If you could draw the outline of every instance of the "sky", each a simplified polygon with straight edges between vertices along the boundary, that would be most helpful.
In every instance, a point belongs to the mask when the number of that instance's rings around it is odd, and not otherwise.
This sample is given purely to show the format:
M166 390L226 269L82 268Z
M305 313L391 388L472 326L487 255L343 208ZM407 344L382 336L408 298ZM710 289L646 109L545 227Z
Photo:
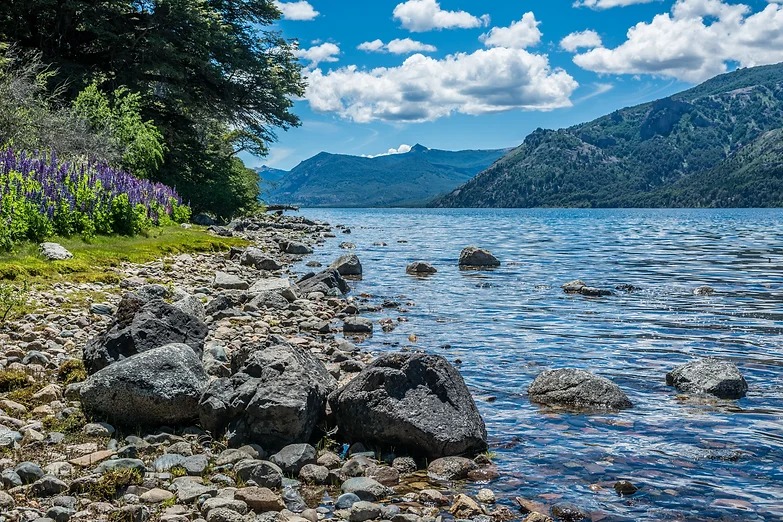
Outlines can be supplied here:
M437 0L275 0L283 16L274 29L298 43L297 51L308 85L304 98L296 101L292 111L300 117L302 126L279 132L267 158L243 157L250 167L265 165L286 170L320 152L370 156L407 151L415 143L446 150L507 148L517 146L536 128L561 128L596 118L616 109L665 97L722 73L744 67L783 62L783 0Z

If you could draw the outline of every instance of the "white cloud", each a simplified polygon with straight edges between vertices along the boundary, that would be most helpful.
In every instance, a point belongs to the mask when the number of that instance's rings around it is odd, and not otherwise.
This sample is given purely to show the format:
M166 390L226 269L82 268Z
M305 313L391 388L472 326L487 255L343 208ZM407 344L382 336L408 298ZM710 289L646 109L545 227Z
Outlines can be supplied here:
M410 54L416 52L434 52L438 50L435 46L407 38L402 39L395 39L385 44L379 39L372 41L364 42L357 47L357 49L368 52L387 52L395 54Z
M548 110L571 106L570 96L579 85L565 70L551 68L547 55L532 54L524 50L497 47L469 53L458 53L439 60L416 53L397 67L362 70L354 65L327 72L317 69L309 72L306 98L313 110L320 112L333 112L344 118L359 122L368 122L378 120L411 122L430 121L456 113L475 115L510 110Z
M575 7L587 7L598 10L616 7L623 7L631 5L649 3L657 0L576 0L573 5Z
M308 1L303 0L292 2L283 2L275 0L274 5L281 11L283 19L298 21L310 21L315 19L319 14Z
M298 58L310 61L309 67L314 67L323 62L336 62L340 59L338 57L341 51L338 45L328 42L319 45L313 46L307 49L298 49L294 51L294 55Z
M394 7L393 17L401 22L402 27L412 32L422 32L435 29L468 28L474 28L488 25L490 19L488 14L477 17L465 11L444 11L437 0L408 0Z
M403 154L410 152L412 148L409 144L402 144L397 148L390 148L387 152L373 155L362 155L362 157L371 158L375 158L379 157L392 155Z
M535 19L535 15L531 12L527 12L523 16L521 20L513 22L509 27L493 27L488 33L481 35L480 40L488 47L501 47L522 49L539 43L543 33L537 28L540 23Z
M591 49L602 46L602 41L600 36L596 31L590 30L586 30L584 31L571 33L562 39L560 43L561 48L569 52L574 52L581 48Z
M575 56L573 60L578 66L594 72L612 74L651 74L697 83L728 70L727 62L734 62L744 67L783 62L783 5L771 2L762 10L754 13L749 6L742 4L729 4L720 0L677 0L671 12L655 16L651 22L641 22L629 29L624 43L613 49L598 47Z

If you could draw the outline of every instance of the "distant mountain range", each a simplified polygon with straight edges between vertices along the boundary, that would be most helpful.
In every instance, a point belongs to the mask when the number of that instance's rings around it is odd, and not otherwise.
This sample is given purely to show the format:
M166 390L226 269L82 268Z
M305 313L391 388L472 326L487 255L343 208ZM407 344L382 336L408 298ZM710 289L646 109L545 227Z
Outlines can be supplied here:
M290 171L283 171L266 167L259 169L263 200L269 203L294 204L309 207L369 207L422 206L437 196L445 194L469 180L503 156L508 150L480 150L448 151L432 149L416 144L409 152L371 157L363 157L322 152L302 162Z
M448 207L751 207L783 206L783 64L738 70L716 77L694 88L661 100L619 110L591 122L560 130L536 130L506 156L454 191L432 202L431 206Z

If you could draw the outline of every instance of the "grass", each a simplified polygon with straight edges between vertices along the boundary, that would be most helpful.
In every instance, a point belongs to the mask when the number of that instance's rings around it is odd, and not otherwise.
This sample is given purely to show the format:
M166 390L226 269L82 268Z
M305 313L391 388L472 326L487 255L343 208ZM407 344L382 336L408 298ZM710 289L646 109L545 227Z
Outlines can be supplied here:
M212 252L226 250L233 246L243 246L249 244L241 238L212 236L202 227L183 228L178 225L153 229L146 234L132 237L120 236L99 236L88 243L79 238L53 238L49 241L60 243L74 255L72 259L61 261L48 261L40 257L37 244L23 243L16 246L14 252L0 255L0 280L40 281L50 283L56 280L78 282L101 282L116 283L120 276L108 269L120 266L122 262L144 263L156 260L166 255L196 252Z

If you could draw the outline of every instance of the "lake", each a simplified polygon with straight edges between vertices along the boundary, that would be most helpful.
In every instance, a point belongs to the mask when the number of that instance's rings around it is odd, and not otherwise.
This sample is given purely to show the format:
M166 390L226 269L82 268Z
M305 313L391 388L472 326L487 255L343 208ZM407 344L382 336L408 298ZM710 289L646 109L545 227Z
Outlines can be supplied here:
M420 350L444 356L460 369L487 424L491 449L503 476L488 486L502 497L518 496L547 504L568 500L594 513L594 519L640 521L683 520L783 520L783 210L306 209L304 216L350 227L352 234L339 233L306 259L329 263L343 252L338 243L352 241L364 268L363 280L352 284L352 295L371 294L370 305L395 299L408 311L389 309L366 315L373 319L405 317L393 332L384 333L376 322L375 335L359 346L373 353L403 349ZM574 414L548 411L528 402L526 388L542 370L565 367L583 368L615 381L628 395L635 407L618 413ZM749 384L748 396L738 401L682 397L665 383L665 373L674 367L704 355L735 361ZM461 249L469 244L488 248L503 262L493 271L460 271L456 264ZM564 294L559 286L576 278L603 289L631 283L640 290L598 299ZM421 279L405 274L405 264L415 260L430 261L439 273ZM618 497L612 486L619 479L630 480L641 489L632 497ZM694 295L693 290L703 284L715 288L713 296Z

